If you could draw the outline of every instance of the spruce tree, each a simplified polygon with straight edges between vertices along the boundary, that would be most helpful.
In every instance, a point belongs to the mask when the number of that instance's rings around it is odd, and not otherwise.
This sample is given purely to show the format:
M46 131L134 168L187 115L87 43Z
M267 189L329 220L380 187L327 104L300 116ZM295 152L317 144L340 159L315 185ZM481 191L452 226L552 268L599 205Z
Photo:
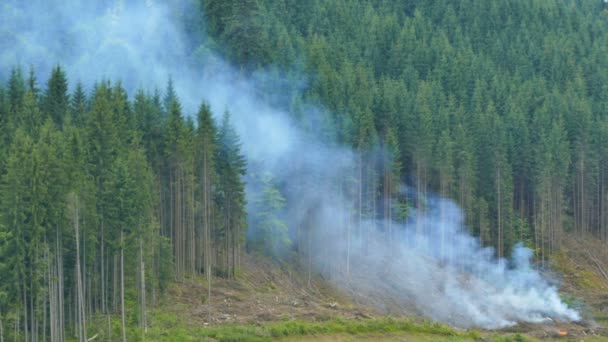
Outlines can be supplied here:
M242 179L246 171L246 162L240 151L241 145L237 134L231 122L231 115L226 111L223 116L218 135L218 145L216 161L216 166L219 177L217 196L218 210L221 214L219 218L217 235L221 244L218 248L220 250L221 270L229 277L235 277L239 266L240 249L242 245L243 234L246 226L246 213L245 208L246 202L244 184Z
M44 108L47 115L51 117L58 127L62 127L64 118L68 113L69 103L68 88L68 84L66 76L63 70L59 65L53 68L50 78L47 83L47 88L44 95Z
M71 119L73 124L77 127L81 127L84 125L86 112L88 111L87 97L83 86L81 82L77 83L73 93L70 99L70 109Z

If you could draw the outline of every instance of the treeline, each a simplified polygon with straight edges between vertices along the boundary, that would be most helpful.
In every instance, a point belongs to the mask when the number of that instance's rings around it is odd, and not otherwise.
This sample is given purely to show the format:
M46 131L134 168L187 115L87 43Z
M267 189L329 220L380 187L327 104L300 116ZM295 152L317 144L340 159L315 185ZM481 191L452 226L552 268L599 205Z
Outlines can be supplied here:
M201 12L210 32L226 56L253 75L259 70L288 70L281 77L292 81L293 88L269 84L266 93L282 93L289 98L277 101L301 119L302 103L315 103L327 108L324 119L328 136L360 152L359 170L355 176L355 215L373 219L391 217L399 201L390 201L399 194L398 184L402 182L415 189L406 199L408 207L424 211L429 191L454 199L463 207L468 225L484 244L494 246L499 256L507 256L513 243L523 239L543 262L559 245L560 235L567 231L608 240L608 26L608 14L600 1L556 0L460 1L278 0L242 1L201 0ZM390 165L377 161L378 149L395 155ZM301 86L301 75L309 77L305 92L291 91Z
M76 337L82 342L96 334L87 329L93 319L99 327L100 317L122 317L122 326L101 333L107 340L112 333L125 339L127 321L130 328L129 340L146 330L147 312L158 304L161 295L171 280L181 280L188 274L205 274L209 282L212 276L234 277L238 270L246 222L244 185L245 161L240 152L240 143L227 112L217 124L207 104L202 104L194 119L185 116L170 82L164 96L139 91L131 102L120 83L99 82L88 95L81 85L76 85L72 94L68 93L68 81L63 70L56 66L44 89L40 89L33 70L25 77L19 68L13 69L9 80L0 87L0 339L35 341L44 340L59 341Z
M221 52L251 76L265 75L256 85L273 105L284 107L306 129L314 130L330 141L352 147L357 161L339 180L326 180L303 168L294 172L300 187L310 187L315 199L299 198L308 205L324 195L323 187L350 200L340 227L316 227L315 215L333 215L295 201L285 210L284 184L276 184L271 175L250 167L249 177L257 177L254 212L246 219L243 177L246 165L228 113L217 123L204 103L193 118L185 117L170 82L164 94L139 92L130 101L120 84L98 83L89 94L79 84L68 94L68 80L57 67L42 90L33 72L26 75L16 68L0 90L0 337L33 340L61 340L74 335L84 341L90 320L121 313L124 333L126 322L146 328L146 314L172 279L180 280L190 273L233 278L238 271L247 220L257 228L254 240L266 250L278 250L295 236L296 248L311 266L313 257L322 258L330 253L315 250L313 236L339 232L330 236L345 244L346 274L350 269L351 240L364 241L366 232L375 228L392 232L391 221L405 220L412 209L424 211L431 191L456 200L465 212L467 224L485 245L494 246L499 256L507 256L514 242L524 239L543 263L558 246L563 232L608 239L608 21L601 1L563 0L448 1L294 0L200 0L200 21L191 12L182 19L193 44L203 41L201 31L210 33ZM311 103L320 107L313 126L306 115ZM295 217L288 226L279 217L287 211ZM408 184L413 191L403 192L399 184ZM342 261L336 261L336 271L344 272ZM302 92L302 75L308 76Z

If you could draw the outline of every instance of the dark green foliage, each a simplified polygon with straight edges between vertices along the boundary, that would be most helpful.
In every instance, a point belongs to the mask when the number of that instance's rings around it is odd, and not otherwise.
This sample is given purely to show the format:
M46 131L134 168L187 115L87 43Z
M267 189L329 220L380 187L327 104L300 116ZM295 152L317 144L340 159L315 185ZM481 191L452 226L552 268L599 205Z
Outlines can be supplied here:
M256 193L259 195L254 200L252 214L253 234L251 240L252 245L259 250L278 257L288 249L291 243L288 233L288 225L282 220L283 210L286 205L286 200L281 194L271 174L263 174L258 181L261 188Z
M68 92L68 85L66 75L60 66L56 66L53 70L47 84L47 88L44 97L44 107L46 112L58 126L62 125L64 117L68 114L69 99Z
M84 118L85 114L88 110L87 98L82 83L77 83L76 87L70 99L70 112L72 123L78 127L82 127L84 123Z
M457 200L465 211L467 224L477 233L485 232L482 241L495 246L499 255L507 254L519 236L531 236L541 257L559 246L559 236L572 220L574 231L608 237L608 168L603 157L606 140L598 133L605 120L608 83L605 45L608 40L607 21L599 3L569 0L484 2L465 0L449 3L433 1L389 1L373 2L358 0L319 1L264 0L243 2L239 7L229 1L203 1L210 32L234 63L256 67L243 61L257 62L252 46L270 48L266 63L284 66L293 74L305 72L310 82L304 93L292 96L291 107L297 120L302 123L301 103L322 104L332 113L318 130L332 131L331 136L359 151L361 159L359 182L361 198L358 210L368 217L381 216L380 205L372 213L369 208L379 196L383 166L365 152L384 145L386 127L393 127L401 168L394 177L416 187L417 206L422 209L426 192L432 191ZM230 36L230 32L256 33L252 35ZM557 146L548 151L549 141Z
M29 70L29 72L27 82L27 90L33 94L36 98L38 97L40 89L38 87L37 80L33 66L31 66Z
M246 203L244 183L242 179L246 171L246 161L240 150L241 146L238 135L232 125L229 112L225 112L218 131L216 163L216 170L218 177L216 199L219 215L217 223L219 228L218 236L219 240L228 245L242 246L247 223L245 209ZM236 250L227 249L224 258L224 268L228 275L233 276L237 270Z
M256 83L271 103L293 113L295 121L324 139L353 148L357 162L341 184L327 184L354 198L343 235L361 233L364 219L391 233L391 220L405 221L410 205L424 211L428 191L455 199L466 213L466 223L482 242L506 257L514 242L523 239L543 262L558 248L562 233L591 234L608 241L608 48L606 16L594 1L562 0L440 1L296 0L200 0L204 18L188 12L183 23L191 34L202 34L204 21L213 41L194 36L191 41L215 46L247 75L279 65L270 75L285 78L280 87L268 80ZM247 224L244 176L246 163L228 112L217 126L208 104L200 107L196 123L182 109L171 79L164 94L139 92L130 101L123 86L102 81L88 94L80 83L68 95L68 80L62 67L55 67L42 90L32 69L26 76L18 66L0 84L0 311L5 327L17 325L6 339L23 339L25 333L43 333L42 321L53 318L66 332L78 324L73 311L78 304L76 259L80 259L87 317L120 312L119 254L124 251L127 313L132 320L141 318L145 299L152 304L173 279L181 280L188 272L236 276ZM262 176L256 212L249 222L261 233L253 243L274 250L288 244L283 209L282 185ZM264 336L323 330L294 324L279 327ZM307 117L307 106L324 108L313 118ZM402 183L416 188L414 195L400 193ZM53 340L72 338L54 330ZM296 246L301 253L307 246Z
M0 146L0 290L0 316L5 326L17 327L2 336L12 338L46 336L58 340L72 337L71 331L80 331L86 320L100 314L118 314L122 312L121 298L124 292L127 320L136 320L144 328L146 307L154 304L173 279L183 277L185 272L203 272L234 276L238 271L238 262L246 225L244 182L245 162L240 152L239 138L226 115L219 133L208 105L201 105L196 129L192 119L183 117L179 101L170 82L165 100L170 101L166 118L158 93L152 96L139 91L132 103L120 84L98 83L89 99L81 85L77 85L70 100L67 94L67 80L61 68L55 67L42 97L38 97L34 73L30 73L27 86L18 68L13 70L7 89L0 87L0 121L4 145ZM83 314L66 314L77 310Z
M20 109L26 90L25 82L20 68L16 67L11 70L11 75L8 81L8 100L10 112L9 115L14 116L16 112Z
M209 23L209 29L226 45L228 53L237 65L253 67L260 65L265 65L269 60L271 52L269 44L269 34L266 19L262 12L263 10L258 0L202 0L203 8Z

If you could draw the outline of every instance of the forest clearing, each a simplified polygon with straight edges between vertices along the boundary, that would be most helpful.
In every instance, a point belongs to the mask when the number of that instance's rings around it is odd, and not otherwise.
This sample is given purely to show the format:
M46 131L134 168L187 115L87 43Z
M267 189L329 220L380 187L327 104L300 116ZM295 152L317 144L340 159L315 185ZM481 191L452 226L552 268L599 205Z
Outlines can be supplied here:
M608 8L605 0L382 0L169 0L39 1L1 0L0 5L0 342L126 341L407 340L608 340Z

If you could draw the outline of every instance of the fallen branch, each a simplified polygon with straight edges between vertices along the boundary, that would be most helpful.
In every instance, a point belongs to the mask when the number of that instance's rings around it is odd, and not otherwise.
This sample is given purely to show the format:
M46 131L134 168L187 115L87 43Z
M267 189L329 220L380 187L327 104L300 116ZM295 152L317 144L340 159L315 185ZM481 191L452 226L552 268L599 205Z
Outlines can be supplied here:
M587 251L587 253L591 261L593 261L593 262L599 270L600 272L606 280L608 280L608 276L604 270L601 266L599 262L593 257L589 251Z

